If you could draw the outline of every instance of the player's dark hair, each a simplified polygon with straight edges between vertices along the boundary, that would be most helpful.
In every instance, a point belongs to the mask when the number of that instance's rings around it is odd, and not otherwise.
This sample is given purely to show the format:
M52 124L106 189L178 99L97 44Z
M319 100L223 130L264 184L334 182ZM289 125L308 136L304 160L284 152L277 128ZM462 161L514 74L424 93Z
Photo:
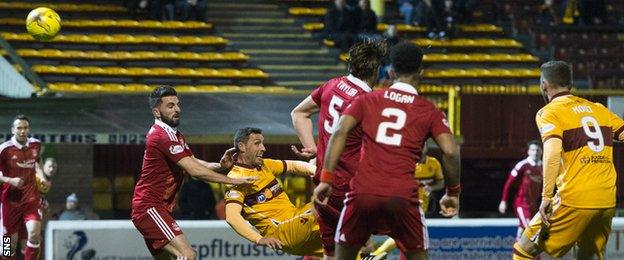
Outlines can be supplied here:
M238 148L237 144L241 142L245 143L248 141L251 134L262 134L262 130L258 128L250 127L246 127L237 130L234 136L233 143L235 148Z
M535 145L541 148L542 148L542 145L540 141L538 140L532 140L527 143L527 147L528 149L531 145Z
M149 97L149 102L150 108L154 108L162 103L162 99L163 97L172 96L177 96L177 92L176 91L172 86L164 85L162 86L156 87L152 92Z
M19 115L16 115L11 123L12 124L17 120L22 120L27 121L30 125L30 119L26 116L22 114L17 114Z
M561 87L571 88L572 84L572 73L571 66L567 62L561 61L550 61L541 65L540 69L543 79L547 80L550 84Z
M368 39L360 42L351 47L348 53L349 58L347 60L349 72L354 76L360 79L365 80L373 78L377 76L378 70L387 55L388 50L387 43L380 41L376 41Z
M420 73L422 62L423 57L423 53L422 49L413 43L407 41L403 41L393 46L390 51L390 57L394 72L399 75L411 74Z

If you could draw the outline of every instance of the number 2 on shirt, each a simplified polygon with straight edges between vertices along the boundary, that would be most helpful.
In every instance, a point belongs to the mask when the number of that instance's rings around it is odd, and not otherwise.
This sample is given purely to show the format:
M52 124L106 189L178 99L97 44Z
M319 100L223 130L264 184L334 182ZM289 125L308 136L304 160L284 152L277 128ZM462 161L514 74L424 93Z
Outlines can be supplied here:
M405 126L406 120L406 114L403 110L395 108L385 108L381 113L381 115L392 120L393 116L396 119L393 121L389 121L380 123L377 130L376 142L396 146L401 146L402 135L396 133L388 136L388 129L391 129L399 131Z

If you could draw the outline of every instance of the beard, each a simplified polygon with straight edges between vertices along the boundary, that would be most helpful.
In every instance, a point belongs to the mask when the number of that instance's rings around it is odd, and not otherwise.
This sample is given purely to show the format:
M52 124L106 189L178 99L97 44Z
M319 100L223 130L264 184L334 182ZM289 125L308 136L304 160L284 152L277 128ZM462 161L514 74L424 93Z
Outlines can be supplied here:
M179 117L177 118L172 117L174 116L169 117L165 116L162 116L161 119L161 121L172 127L176 127L178 126L180 121Z

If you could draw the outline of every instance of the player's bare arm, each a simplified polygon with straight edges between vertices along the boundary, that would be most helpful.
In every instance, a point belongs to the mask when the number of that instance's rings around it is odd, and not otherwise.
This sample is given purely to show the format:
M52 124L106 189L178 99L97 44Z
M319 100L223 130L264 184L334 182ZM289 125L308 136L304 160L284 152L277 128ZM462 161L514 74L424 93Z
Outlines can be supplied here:
M240 213L242 212L243 206L237 203L227 203L225 208L226 214L226 221L235 231L237 233L251 242L260 245L266 246L274 250L283 248L283 242L277 239L268 237L264 237L251 227L242 216Z
M236 148L231 148L227 150L226 150L219 163L211 162L207 162L200 159L198 159L194 157L198 162L211 170L221 174L227 174L233 166L236 159Z
M313 101L311 96L309 96L305 99L291 111L291 117L294 128L303 147L300 151L297 147L293 146L291 148L296 155L302 159L309 160L316 156L316 148L315 139L313 133L313 128L311 116L319 112L319 106Z
M198 160L191 156L187 156L179 160L177 164L181 167L193 177L206 182L212 182L228 184L237 185L248 185L253 183L258 177L253 177L231 178L224 175L216 172L210 169L203 165Z
M542 201L539 208L539 213L545 226L550 226L549 219L552 214L552 199L554 195L554 191L557 177L561 163L562 141L560 138L549 138L544 142L543 163L543 178Z
M314 176L317 167L313 164L302 161L290 160L285 160L286 166L286 173L300 176L309 177Z
M444 133L433 138L440 148L443 154L442 157L442 161L447 189L446 193L440 201L441 213L444 216L449 217L457 215L459 211L460 174L460 152L453 135L448 133Z
M338 163L341 154L344 149L347 137L351 131L358 123L354 117L347 115L343 115L340 119L337 129L332 135L328 143L328 146L326 150L326 155L323 164L323 170L321 174L321 181L315 189L313 193L312 200L319 205L326 205L330 194L332 174Z
M18 188L19 188L23 185L23 181L21 178L17 177L12 178L10 177L0 176L0 183L7 183L12 186Z

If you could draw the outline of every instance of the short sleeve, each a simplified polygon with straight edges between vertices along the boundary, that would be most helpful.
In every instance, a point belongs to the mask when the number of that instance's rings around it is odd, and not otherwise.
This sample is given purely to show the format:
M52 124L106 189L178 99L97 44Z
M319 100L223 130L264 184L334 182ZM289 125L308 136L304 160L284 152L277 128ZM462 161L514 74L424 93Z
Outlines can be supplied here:
M264 162L264 166L275 176L280 175L286 172L287 168L286 163L284 160L282 160L264 159L263 162Z
M442 134L447 133L451 134L452 133L450 129L449 128L449 123L444 113L436 109L431 118L432 122L431 123L431 127L430 131L432 137L436 137Z
M542 141L543 142L551 138L557 138L561 139L563 132L561 125L557 119L555 114L552 110L542 108L536 115L536 123L540 133Z
M231 203L229 202L237 203L243 205L244 203L245 194L242 192L238 190L234 189L228 189L225 194L225 198L224 198L226 203Z
M348 115L353 117L357 120L355 121L361 122L363 117L364 111L363 105L364 101L364 96L366 95L361 95L357 97L349 104L349 105L343 113L343 115Z
M161 152L170 160L176 163L183 158L193 155L190 149L186 143L183 143L178 140L177 137L169 137L169 135L164 136L158 136L153 145Z
M443 173L442 172L442 168L440 163L436 158L432 157L430 157L430 160L432 160L432 168L434 171L434 179L436 180L440 180L444 179Z
M314 89L310 95L312 99L316 104L320 106L321 104L321 98L323 93L324 85L323 85L319 87L315 89Z

